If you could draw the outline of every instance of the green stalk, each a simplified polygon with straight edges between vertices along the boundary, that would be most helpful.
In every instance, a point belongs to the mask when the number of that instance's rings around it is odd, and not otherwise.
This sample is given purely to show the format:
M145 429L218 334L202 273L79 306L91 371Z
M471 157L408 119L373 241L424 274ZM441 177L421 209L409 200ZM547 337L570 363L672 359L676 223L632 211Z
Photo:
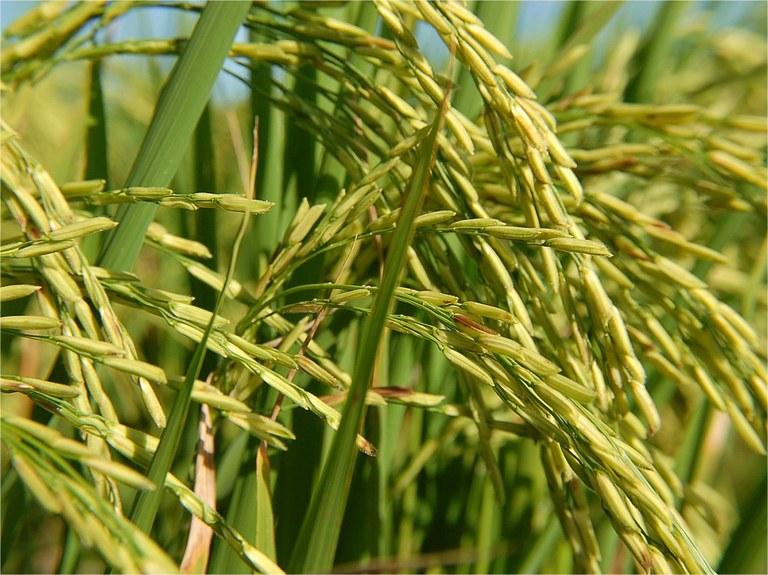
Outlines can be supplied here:
M290 414L290 427L296 436L288 451L279 455L275 465L278 472L278 479L275 486L273 501L277 518L276 535L277 557L281 565L289 561L301 528L307 509L311 503L312 489L321 471L323 442L325 434L324 425L314 414L302 410L294 409ZM318 391L313 387L308 387L310 391Z
M600 3L578 0L572 0L567 9L567 15L563 19L560 39L561 45L566 43L571 34L578 30L585 21L590 21L593 8L599 9ZM563 94L572 94L576 92L589 82L589 75L592 65L594 50L594 42L590 42L590 47L588 53L578 60L566 76L563 89ZM606 22L613 16L611 11Z
M105 105L101 79L102 71L102 65L101 60L94 60L89 66L89 85L88 120L85 137L85 162L84 179L89 180L104 179L109 190L110 182L108 164L108 142L106 128ZM102 244L102 238L99 233L85 238L81 245L86 255L92 260L100 252ZM106 215L105 208L100 208L100 215Z
M763 479L755 486L744 508L744 513L731 537L718 567L718 573L764 573L766 569L766 542L768 538L766 519L768 511L768 483L764 474Z
M422 536L418 528L416 518L418 503L418 483L415 477L407 486L399 500L399 514L400 518L397 528L397 559L402 562L406 562L418 549ZM408 414L408 419L404 421L408 430L407 444L406 448L410 454L416 454L423 440L423 424L425 416L425 412L421 410L411 410Z
M229 504L227 520L244 538L271 559L276 560L273 513L271 491L269 485L270 464L260 440L254 437L246 438L251 444L243 450L238 468L238 475ZM209 568L210 573L250 573L251 569L236 551L222 541L218 541L216 550Z
M749 321L754 321L754 317L756 301L760 288L764 289L766 277L766 269L768 266L768 239L764 239L758 255L751 270L742 302L741 310L743 317Z
M105 108L104 97L101 81L101 60L95 60L90 65L89 121L86 136L86 158L85 179L97 179L102 178L106 180L109 189L108 166L108 142L106 130Z
M260 441L255 437L247 437L248 445L243 452L238 469L238 474L228 506L227 521L248 541L252 543L256 541L256 518L258 511L256 500L257 487L255 459ZM236 551L222 541L217 541L218 548L209 566L209 572L216 573L237 574L250 572L248 565L244 562Z
M481 508L477 531L477 541L478 555L475 563L474 572L480 574L490 572L490 568L492 556L492 545L494 533L496 500L492 483L486 481L483 486Z
M578 28L581 23L584 19L585 13L589 5L585 2L580 2L576 0L571 0L565 5L557 27L557 32L553 34L553 38L557 43L557 48L562 48Z
M623 1L596 3L594 10L590 13L588 18L583 16L578 19L578 28L568 32L564 32L560 39L563 43L555 59L565 54L576 46L582 44L589 44L604 28L609 23L616 11L620 9L623 4ZM585 11L590 8L584 7Z
M379 474L376 458L366 457L356 460L354 471L341 529L344 534L340 539L336 552L336 561L342 564L356 561L362 570L372 558L377 556L378 535L382 528L381 520L378 510L378 501L382 495L379 491ZM378 446L381 435L381 420L378 409L372 409L366 415L364 424L365 438Z
M244 431L230 441L217 466L217 501L224 501L228 496L226 521L236 529L250 542L253 538L243 531L242 526L237 523L243 506L241 503L243 487L255 471L254 466L247 470L244 465L250 465L255 457L254 449L247 444L251 440L255 446L257 440ZM215 539L210 561L208 565L208 572L213 574L224 573L235 573L236 571L231 565L235 558L240 558L225 541L220 539Z
M356 361L353 380L344 409L341 424L332 444L329 455L305 519L289 565L290 572L327 572L332 566L352 477L357 450L355 442L363 418L365 397L371 382L377 350L384 328L386 318L405 260L406 253L414 232L413 223L423 201L431 167L436 155L437 138L447 107L447 98L443 103L421 147L395 233L386 260L383 280L374 300L372 312L366 320Z
M558 541L560 540L561 532L560 524L555 513L553 512L545 528L540 533L518 570L519 573L537 573L546 560L552 553Z
M389 486L393 484L398 463L397 458L401 453L399 438L406 410L404 406L389 405L385 408L380 408L381 427L382 429L377 446L376 464L379 472L378 505L381 528L379 532L379 556L392 556L395 551L395 509L393 508ZM409 380L409 373L415 357L413 340L405 338L394 339L388 334L387 343L381 356L379 367L379 384L383 386L391 385L391 382L403 382ZM397 361L391 362L390 357L396 357Z
M193 145L191 149L194 165L191 171L194 188L188 191L192 192L198 191L213 192L216 188L215 163L215 141L213 135L213 112L212 107L209 103L204 109L194 133ZM218 271L219 267L218 240L216 210L207 210L203 209L187 215L187 223L194 223L194 235L187 235L205 244L210 250L212 257L206 264L212 269ZM190 287L196 305L205 309L212 309L216 300L216 294L215 290L196 278L190 276ZM213 356L208 356L203 365L203 371L207 372L214 369L217 359Z
M284 134L282 112L269 101L273 90L270 79L272 73L270 63L253 62L250 74L251 95L250 99L252 120L258 119L261 133L267 137L260 137L259 162L256 191L260 199L271 201L277 206L260 220L260 225L250 230L248 240L254 247L257 258L257 265L248 266L245 271L246 278L253 279L263 272L270 255L274 250L280 237L280 215L283 208L281 183L283 174L281 154L284 145L283 140ZM252 29L248 34L251 42L264 42L266 38L263 33Z
M272 497L269 480L270 472L270 464L267 454L265 444L261 444L256 459L256 478L257 482L256 495L256 534L255 545L271 559L276 560L273 506L272 505Z
M701 460L703 444L709 425L711 410L706 399L702 398L695 407L691 420L682 439L681 446L676 456L674 470L684 485L689 484L695 475L695 467Z
M627 86L625 97L626 102L651 102L660 73L667 64L667 59L673 40L677 21L688 6L687 2L663 2L660 7L651 31L638 56L636 64L636 74Z
M12 572L17 563L10 563L16 560L18 556L11 553L11 549L18 549L20 545L19 537L23 530L28 516L25 512L25 508L28 503L28 499L24 489L24 484L15 468L11 467L3 472L2 479L2 485L0 489L0 528L0 565L4 572Z
M562 25L554 56L549 61L548 67L554 65L557 61L565 57L576 47L582 45L591 45L594 39L609 23L618 9L623 5L622 1L614 2L599 2L587 15L583 12L590 10L588 6L579 6L579 9L572 14L566 14L565 21ZM546 76L536 90L538 96L541 101L548 101L553 95L561 76L566 73L570 76L587 56L586 52L566 70L561 70L556 74ZM578 25L572 31L568 28Z
M64 548L58 570L58 573L63 574L69 574L76 573L76 569L79 563L80 551L81 546L76 533L73 529L68 528L65 540Z
M242 241L247 230L250 215L247 210L243 215L233 246L231 258L221 290L218 294L211 318L191 360L185 376L185 380L174 401L167 425L161 437L147 475L156 486L153 490L142 492L138 498L131 517L132 521L143 531L150 532L161 501L166 475L170 469L177 451L188 415L194 383L200 373L207 349L206 345L223 300L226 289L234 274ZM252 191L255 181L256 157L251 169L250 185Z
M155 114L124 186L166 186L171 182L211 92L214 83L226 57L236 32L250 8L250 2L237 1L233 2L213 2L206 4L187 45L172 71L159 99ZM153 204L142 203L120 207L117 214L119 225L110 232L98 265L115 270L131 270L138 256L147 229L157 209Z

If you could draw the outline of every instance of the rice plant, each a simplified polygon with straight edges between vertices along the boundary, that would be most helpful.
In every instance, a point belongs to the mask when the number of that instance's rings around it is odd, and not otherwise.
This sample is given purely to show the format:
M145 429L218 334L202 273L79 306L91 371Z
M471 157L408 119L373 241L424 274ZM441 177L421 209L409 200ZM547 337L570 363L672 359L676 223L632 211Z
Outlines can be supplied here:
M766 571L766 218L768 214L765 5L745 3L734 26L718 24L727 6L673 2L644 6L654 14L643 27L632 23L633 3L567 1L536 34L524 34L526 3L479 1L155 2L40 2L4 28L2 51L2 288L2 498L1 567L4 572L386 573L762 573Z

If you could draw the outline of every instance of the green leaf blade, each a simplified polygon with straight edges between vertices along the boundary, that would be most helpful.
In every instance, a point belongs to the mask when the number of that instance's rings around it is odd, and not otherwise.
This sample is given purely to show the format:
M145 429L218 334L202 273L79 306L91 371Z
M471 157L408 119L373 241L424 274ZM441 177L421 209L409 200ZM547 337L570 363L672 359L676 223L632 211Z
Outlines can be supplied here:
M356 361L352 383L344 409L341 423L334 439L324 468L317 486L289 565L289 572L328 572L332 566L352 477L357 451L355 441L363 418L365 397L371 381L377 351L386 319L414 231L413 223L422 203L430 172L436 154L437 138L447 107L447 99L443 104L422 144L393 239L386 259L383 279L374 301L372 312L365 323Z
M189 141L208 100L214 83L226 57L236 32L250 8L250 2L239 1L235 2L212 2L206 5L185 50L177 62L161 94L154 116L126 182L126 186L167 186L177 170ZM156 211L155 205L140 204L121 207L116 216L120 224L108 237L99 264L109 269L125 271L130 270L138 256L147 229Z

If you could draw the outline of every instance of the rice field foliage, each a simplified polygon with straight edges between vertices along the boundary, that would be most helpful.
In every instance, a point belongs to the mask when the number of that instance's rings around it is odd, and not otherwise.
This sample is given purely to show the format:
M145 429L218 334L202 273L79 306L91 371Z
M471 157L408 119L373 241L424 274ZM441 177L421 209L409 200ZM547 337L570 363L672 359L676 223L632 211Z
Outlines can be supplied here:
M515 33L521 3L377 0L364 2L43 2L5 28L2 52L2 288L2 570L9 572L461 572L613 572L664 573L765 572L766 568L766 160L766 7L748 4L743 24L722 29L715 5L661 4L645 28L631 26L621 3L569 2L535 39ZM178 37L123 38L124 23L150 17L178 23ZM210 98L217 70L246 97Z

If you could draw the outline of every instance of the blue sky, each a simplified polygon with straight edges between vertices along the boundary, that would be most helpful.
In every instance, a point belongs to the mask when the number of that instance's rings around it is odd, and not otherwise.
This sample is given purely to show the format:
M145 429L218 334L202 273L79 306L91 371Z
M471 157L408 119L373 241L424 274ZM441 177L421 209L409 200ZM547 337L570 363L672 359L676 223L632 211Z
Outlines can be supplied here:
M161 18L154 17L157 9L135 10L122 19L110 30L112 40L147 37L175 37L190 30L194 25L195 17L174 11L172 16L163 10ZM526 0L521 2L517 25L519 41L524 42L534 39L551 27L553 22L557 22L565 2L557 0ZM648 25L662 0L628 0L614 17L613 25L631 26L641 29ZM754 2L744 1L726 1L716 2L699 0L691 3L688 13L692 14L698 10L717 7L718 17L713 20L713 25L725 27L736 23ZM32 0L0 0L0 29L5 30L8 24L39 3ZM433 30L427 26L422 26L419 30L420 41L428 57L440 59L445 49ZM236 81L226 79L217 86L216 96L228 98L237 98L244 94ZM167 67L172 63L169 59L160 66ZM610 31L605 31L605 38L609 37ZM502 2L511 0L484 0Z
M565 3L560 0L522 0L518 26L521 35L521 39L525 40L545 30L553 20L557 18ZM629 22L641 26L649 20L661 0L631 0L626 2L621 11ZM0 0L0 28L5 29L7 25L28 10L39 3L35 0ZM733 24L745 10L751 2L747 1L728 1L726 2L717 2L719 13L718 24L723 25ZM698 8L714 3L699 0L693 3ZM158 23L152 24L152 19L148 18L150 25L154 26ZM494 0L498 1L513 1L511 0Z

